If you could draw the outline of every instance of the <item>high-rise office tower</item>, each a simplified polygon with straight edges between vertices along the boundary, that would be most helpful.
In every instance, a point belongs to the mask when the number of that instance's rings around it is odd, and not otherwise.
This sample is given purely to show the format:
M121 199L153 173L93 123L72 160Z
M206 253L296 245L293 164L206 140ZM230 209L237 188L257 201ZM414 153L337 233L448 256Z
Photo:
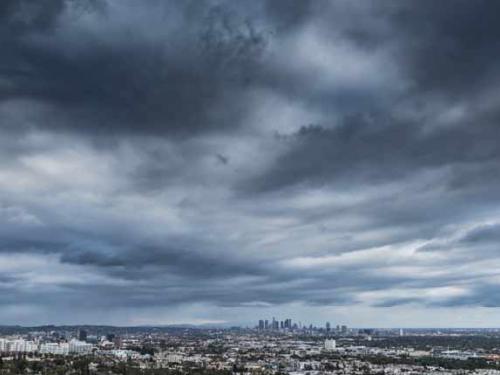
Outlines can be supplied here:
M78 339L81 341L86 341L87 339L87 331L82 329L81 328L78 332Z
M278 321L273 318L272 327L273 330L278 330L279 328L279 321Z

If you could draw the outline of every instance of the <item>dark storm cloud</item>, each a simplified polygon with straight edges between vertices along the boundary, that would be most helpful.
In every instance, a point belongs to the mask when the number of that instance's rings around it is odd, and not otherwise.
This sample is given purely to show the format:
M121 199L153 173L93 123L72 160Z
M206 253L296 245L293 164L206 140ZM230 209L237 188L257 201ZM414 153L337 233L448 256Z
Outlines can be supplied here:
M326 1L321 1L317 2L308 0L299 1L294 3L284 0L279 0L277 1L264 2L265 9L265 13L273 22L276 32L285 32L290 31L290 28L296 28L301 26L309 20L310 20L315 10L323 6L327 6ZM317 3L321 3L321 5L315 4Z
M497 243L500 239L500 227L497 223L496 225L484 225L476 228L467 233L465 237L461 241L477 243L484 242L492 242Z
M499 306L491 291L496 285L500 144L498 74L498 5L488 1L384 1L373 3L358 1L186 1L130 1L25 0L0 2L0 129L0 289L2 306L36 306L43 311L77 306L87 311L98 306L125 308L166 308L197 303L227 308L303 303L312 306L363 304L384 307L411 304L426 306Z
M190 134L201 130L235 127L246 108L240 100L255 73L256 65L265 47L265 37L248 22L240 18L229 7L190 3L179 4L152 2L142 10L145 15L140 24L133 24L134 6L129 3L123 4L124 17L130 16L131 21L124 19L125 26L119 25L113 30L115 19L114 6L93 8L79 17L95 16L102 22L109 22L109 32L115 32L104 40L98 40L89 32L68 29L68 13L74 12L75 1L55 1L47 9L30 3L13 5L3 12L6 24L16 28L18 18L26 19L29 24L18 33L8 37L9 28L2 33L4 41L2 70L3 82L0 92L1 99L10 101L27 99L39 102L49 107L51 116L45 119L43 127L66 131L76 131L95 136L130 133L154 134L173 133ZM38 24L47 28L59 21L50 33L36 34Z
M391 103L373 112L371 106L358 100L359 107L351 114L343 115L340 121L325 124L305 126L293 134L277 138L276 142L284 146L285 151L262 173L241 184L242 190L263 193L284 190L303 191L313 187L347 189L351 186L380 185L397 182L405 185L412 177L432 172L438 176L416 191L406 186L406 203L402 206L397 198L379 201L376 209L361 208L365 215L373 213L372 225L380 225L379 229L411 225L416 231L412 238L432 238L442 228L489 209L499 187L496 171L500 163L497 105L497 47L498 25L494 18L496 4L485 2L474 4L464 2L436 4L425 2L384 2L370 10L377 19L372 30L355 23L339 30L342 34L364 49L386 51L399 65L409 89ZM475 229L458 244L467 259L467 251L477 251L488 257L494 257L494 251L483 248L472 249L463 244L482 240L498 244L494 225ZM413 302L419 299L396 298L380 303L385 306ZM429 279L435 287L453 284L453 281ZM454 303L470 304L466 299L456 298ZM476 297L480 304L489 305L482 298ZM426 249L437 245L429 244Z
M303 127L296 134L284 138L284 142L289 143L289 151L279 158L270 171L258 179L256 183L261 189L278 188L309 181L323 183L327 183L332 179L340 180L347 179L366 179L375 182L382 182L417 172L421 169L478 164L491 162L498 163L500 155L500 129L492 119L472 126L469 121L449 127L428 130L417 122L403 122L390 117L368 114L349 117L340 125L332 129L314 125Z
M224 283L217 283L211 280L210 276L203 272L197 276L193 274L186 274L184 278L171 280L163 279L157 274L154 282L144 284L138 280L130 279L136 283L128 285L125 290L122 285L96 284L80 284L70 283L61 285L69 295L82 293L94 296L98 304L138 307L146 305L161 306L167 304L174 304L198 302L214 303L228 307L234 307L257 301L272 304L280 304L294 302L303 302L314 305L322 305L329 304L333 305L360 302L353 297L353 293L359 291L380 291L396 283L410 282L410 278L388 277L381 275L373 275L363 270L358 270L358 277L354 279L350 277L350 272L341 271L329 277L328 281L336 284L336 292L331 294L331 288L324 286L325 278L319 277L315 278L312 274L305 275L301 282L297 284L297 277L287 272L275 268L276 275L252 279L252 282L244 286L244 294L238 287L238 278L230 279L236 276L230 273L223 273ZM294 288L285 288L288 282L296 283ZM245 275L240 268L240 277ZM219 269L219 274L225 270Z
M456 167L454 181L474 182L480 179L473 171L483 171L487 165L498 165L498 122L500 118L495 105L487 105L488 100L495 100L498 71L497 67L499 26L494 17L499 5L487 1L475 3L464 1L454 2L452 8L448 2L399 2L385 1L369 10L379 23L341 25L339 32L364 48L386 50L398 62L404 73L402 79L409 82L409 90L390 104L373 112L370 106L363 108L363 104L340 120L338 124L333 123L305 126L296 134L283 138L289 145L289 151L279 158L267 173L256 179L256 189L278 188L312 180L323 183L345 178L355 179L361 175L369 181L383 181L413 173L421 168ZM445 125L439 123L443 120L438 116L454 105L463 106L460 118L452 119ZM411 107L413 113L402 116L398 107ZM431 101L439 108L437 112L429 108ZM368 25L372 25L374 30L364 30ZM443 101L448 107L441 107ZM496 178L494 173L488 179Z
M44 0L36 2L27 0L4 0L0 6L0 17L2 33L7 32L18 34L22 34L29 31L43 31L51 28L59 15L63 11L65 4L65 0Z
M497 84L498 67L495 61L499 56L499 46L497 36L500 31L500 27L494 16L500 10L500 6L497 2L481 1L472 3L460 0L451 4L447 2L434 2L426 0L418 3L403 3L392 15L391 20L401 39L401 56L410 68L413 81L419 89L439 92L450 97L474 95L488 86Z
M123 271L112 271L116 274L120 274L125 278L135 278L138 276L133 272L139 270L138 275L143 278L154 277L158 272L176 274L195 279L224 278L237 276L258 275L264 272L254 264L240 262L227 256L223 258L210 254L204 254L200 249L199 245L190 244L190 248L180 249L164 247L158 248L151 247L133 248L116 248L110 251L82 250L73 248L62 256L61 261L73 264L98 266L99 267L120 267ZM147 273L142 272L143 269L150 269Z
M435 303L437 306L454 307L466 305L473 306L477 306L492 307L496 308L500 307L500 300L494 292L497 284L485 282L477 282L474 286L471 292L467 295L449 299L444 301L438 301Z

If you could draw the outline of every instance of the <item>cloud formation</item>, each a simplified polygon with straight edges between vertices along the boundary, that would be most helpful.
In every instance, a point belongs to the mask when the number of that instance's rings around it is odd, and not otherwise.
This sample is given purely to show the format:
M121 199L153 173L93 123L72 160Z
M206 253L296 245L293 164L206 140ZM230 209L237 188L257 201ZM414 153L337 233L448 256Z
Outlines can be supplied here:
M0 38L3 47L0 68L0 300L2 320L13 323L103 322L109 309L115 312L112 323L159 322L254 319L255 314L297 311L295 318L324 319L327 310L346 318L344 309L352 308L359 325L378 325L384 309L419 309L425 314L450 307L477 310L500 306L492 291L498 286L498 206L500 146L497 40L500 33L495 2L443 1L376 2L350 1L185 1L48 0L38 1L3 1L0 6ZM414 315L408 326L423 321Z

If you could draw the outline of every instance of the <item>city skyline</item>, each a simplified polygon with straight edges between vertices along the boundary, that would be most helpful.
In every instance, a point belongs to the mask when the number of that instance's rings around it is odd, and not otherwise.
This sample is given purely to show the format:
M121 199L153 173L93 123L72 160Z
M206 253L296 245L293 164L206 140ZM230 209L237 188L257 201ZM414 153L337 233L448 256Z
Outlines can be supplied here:
M317 324L344 324L350 327L500 327L500 251L500 135L498 46L500 2L481 0L406 1L322 0L185 0L1 0L0 13L0 325L74 324L147 325L182 324L255 325L258 320L273 316Z
M273 330L230 328L212 328L148 327L122 328L102 326L70 327L36 327L28 328L0 326L0 351L2 371L10 375L35 373L77 375L138 373L146 375L177 373L182 374L228 375L232 374L307 375L313 371L318 374L329 375L344 375L348 374L365 375L397 375L402 373L440 375L444 373L452 375L500 375L499 329L439 330L398 330L350 329L342 327L335 333L315 328Z

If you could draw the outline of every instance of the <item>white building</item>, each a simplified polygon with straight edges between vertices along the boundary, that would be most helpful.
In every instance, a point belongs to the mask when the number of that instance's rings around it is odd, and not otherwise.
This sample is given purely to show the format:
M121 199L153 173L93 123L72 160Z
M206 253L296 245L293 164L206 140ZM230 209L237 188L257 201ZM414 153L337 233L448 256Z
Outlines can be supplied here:
M8 351L14 353L32 353L38 351L38 346L35 342L31 341L26 341L22 339L19 339L11 341L8 344Z
M45 343L40 346L40 353L45 354L66 355L70 354L69 353L69 344L67 343Z
M32 353L38 351L38 346L35 342L31 341L27 341L23 339L15 339L11 340L7 339L0 339L0 352L19 353Z
M336 349L336 341L333 339L326 339L324 343L324 346L325 350L332 350Z
M87 343L83 341L75 340L71 340L69 343L69 353L80 354L87 354L91 353L93 348L92 344Z

